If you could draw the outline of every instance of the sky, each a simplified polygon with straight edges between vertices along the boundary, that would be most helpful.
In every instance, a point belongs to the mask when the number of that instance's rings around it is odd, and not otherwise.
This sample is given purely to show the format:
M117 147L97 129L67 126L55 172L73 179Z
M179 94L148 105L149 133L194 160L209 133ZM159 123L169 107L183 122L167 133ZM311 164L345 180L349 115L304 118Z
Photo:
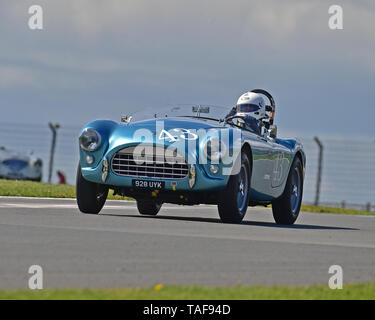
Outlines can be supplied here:
M62 125L84 125L93 119L107 119L120 120L121 115L145 108L159 108L167 104L198 103L232 107L241 94L254 88L265 88L275 97L277 108L275 120L281 134L291 134L304 136L361 137L374 138L375 98L375 2L371 0L354 1L300 0L281 1L271 0L260 1L240 0L226 1L206 0L147 0L32 0L2 0L0 4L0 122L45 124L50 121L58 122ZM342 6L344 15L343 30L331 30L328 26L329 15L328 8L334 4ZM29 7L34 4L43 6L43 30L29 30Z

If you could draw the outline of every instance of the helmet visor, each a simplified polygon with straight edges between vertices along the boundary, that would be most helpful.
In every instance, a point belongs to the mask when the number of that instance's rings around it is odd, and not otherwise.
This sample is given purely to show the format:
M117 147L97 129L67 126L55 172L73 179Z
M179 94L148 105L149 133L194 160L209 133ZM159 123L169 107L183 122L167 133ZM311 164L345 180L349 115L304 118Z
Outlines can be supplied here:
M259 110L260 108L260 106L255 104L239 104L241 105L237 105L237 111L239 112L243 112L245 113L250 112L254 112Z

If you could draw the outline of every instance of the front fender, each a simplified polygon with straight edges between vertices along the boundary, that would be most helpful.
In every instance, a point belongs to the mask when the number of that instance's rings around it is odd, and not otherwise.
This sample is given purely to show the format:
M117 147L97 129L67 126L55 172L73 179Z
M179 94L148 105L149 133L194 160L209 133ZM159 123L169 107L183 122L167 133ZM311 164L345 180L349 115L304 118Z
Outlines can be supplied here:
M94 167L98 166L104 155L107 151L109 146L110 140L111 135L112 137L112 133L117 127L119 124L111 120L96 120L89 123L80 131L80 136L85 129L94 129L100 134L101 138L101 144L97 150L93 151L86 151L79 147L80 152L80 157L81 167L83 168L87 167L86 160L86 156L89 155L93 157L95 161L88 167Z

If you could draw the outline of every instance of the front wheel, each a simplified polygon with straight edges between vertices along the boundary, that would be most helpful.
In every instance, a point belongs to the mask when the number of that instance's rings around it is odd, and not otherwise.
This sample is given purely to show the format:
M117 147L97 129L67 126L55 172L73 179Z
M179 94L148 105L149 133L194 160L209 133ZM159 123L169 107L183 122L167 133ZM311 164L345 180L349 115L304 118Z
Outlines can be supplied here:
M249 201L250 193L250 188L251 168L249 159L246 153L242 153L240 159L241 161L240 170L238 174L230 176L226 189L221 192L219 198L218 209L220 218L222 222L227 223L240 223L243 219L246 213Z
M103 207L106 201L109 189L106 185L95 183L85 180L82 174L80 163L77 170L76 187L76 198L78 206L80 211L86 214L98 214Z
M298 156L294 161L291 167L288 177L283 195L277 200L272 203L272 208L274 219L277 224L292 225L296 220L299 214L301 206L302 201L303 189L303 173L302 164Z
M155 216L160 211L162 204L157 202L154 200L145 200L141 199L143 200L137 200L137 207L140 214L145 215L151 215Z

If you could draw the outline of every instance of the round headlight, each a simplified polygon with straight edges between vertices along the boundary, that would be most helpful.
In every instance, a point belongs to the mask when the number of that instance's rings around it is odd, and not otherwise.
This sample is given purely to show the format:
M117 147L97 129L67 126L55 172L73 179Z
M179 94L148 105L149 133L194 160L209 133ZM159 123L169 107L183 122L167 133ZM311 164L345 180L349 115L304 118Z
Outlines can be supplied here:
M93 129L85 129L79 138L80 147L85 150L88 151L94 151L100 146L101 140L100 134L95 130Z
M217 161L223 158L226 154L226 147L224 143L218 138L212 137L214 138L209 138L206 143L204 150L205 154L209 159L213 161Z

